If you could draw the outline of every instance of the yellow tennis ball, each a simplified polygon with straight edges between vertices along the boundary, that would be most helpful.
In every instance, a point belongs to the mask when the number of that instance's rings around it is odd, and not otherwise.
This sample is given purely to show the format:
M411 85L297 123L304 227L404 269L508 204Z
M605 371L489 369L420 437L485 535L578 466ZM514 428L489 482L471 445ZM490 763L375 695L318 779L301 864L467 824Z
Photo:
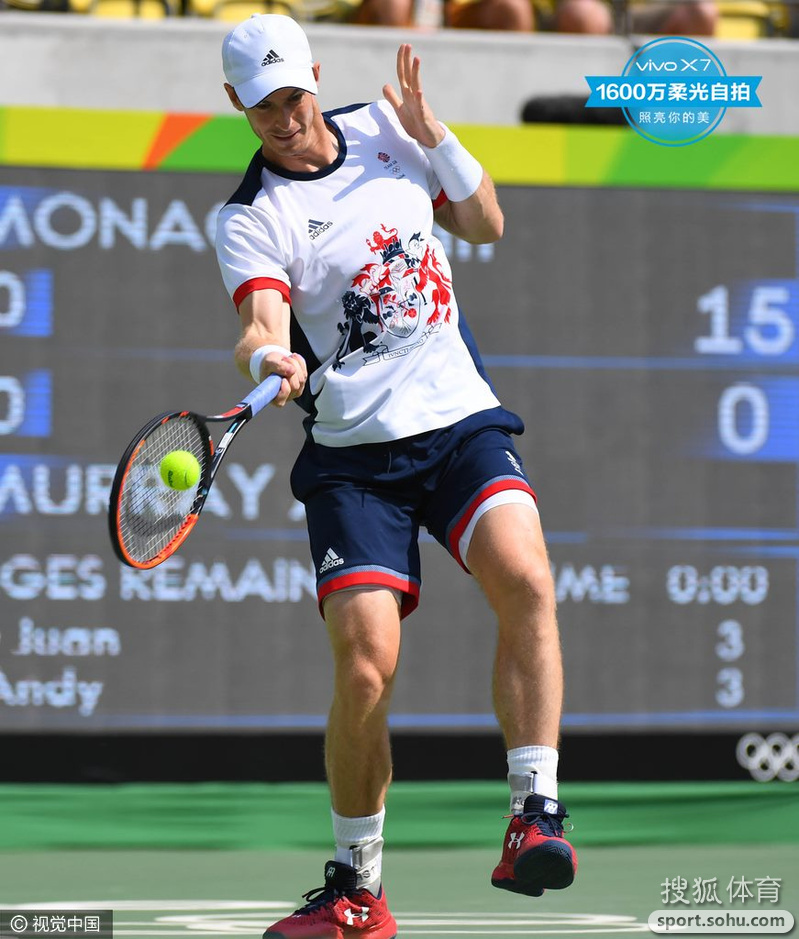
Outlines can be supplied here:
M176 450L170 452L162 459L159 467L161 478L168 487L175 490L186 490L196 485L200 478L201 472L200 463L192 453L184 450Z

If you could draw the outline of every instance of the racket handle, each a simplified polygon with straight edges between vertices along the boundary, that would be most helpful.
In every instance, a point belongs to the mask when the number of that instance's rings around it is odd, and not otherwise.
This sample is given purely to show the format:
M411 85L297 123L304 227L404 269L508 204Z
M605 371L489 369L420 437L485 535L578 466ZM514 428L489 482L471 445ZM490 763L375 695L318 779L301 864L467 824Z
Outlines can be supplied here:
M239 406L242 407L249 406L254 416L270 403L275 398L279 391L282 383L282 377L275 374L269 376L243 399Z

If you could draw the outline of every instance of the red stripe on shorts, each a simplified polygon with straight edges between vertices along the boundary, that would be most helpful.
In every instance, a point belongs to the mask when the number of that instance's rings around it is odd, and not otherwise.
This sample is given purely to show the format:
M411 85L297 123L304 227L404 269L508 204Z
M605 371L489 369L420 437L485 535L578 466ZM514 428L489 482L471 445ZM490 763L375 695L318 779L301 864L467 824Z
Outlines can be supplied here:
M318 588L318 602L320 614L324 617L323 610L323 601L333 593L344 588L360 586L384 586L398 590L403 594L401 604L401 614L403 618L415 610L418 605L420 589L419 585L404 577L393 575L385 571L377 570L357 570L349 573L345 572L338 576L328 580Z
M480 491L466 509L458 522L451 531L449 537L449 550L458 563L468 572L464 559L461 558L458 547L459 541L479 506L490 497L500 492L514 490L526 492L536 501L535 493L526 481L512 478L510 479L502 479L488 485Z

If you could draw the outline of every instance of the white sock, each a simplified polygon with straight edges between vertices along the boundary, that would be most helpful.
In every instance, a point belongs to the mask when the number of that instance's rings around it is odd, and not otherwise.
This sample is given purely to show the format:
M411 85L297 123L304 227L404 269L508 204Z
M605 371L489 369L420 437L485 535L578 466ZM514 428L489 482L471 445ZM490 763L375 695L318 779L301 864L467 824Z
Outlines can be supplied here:
M382 852L383 842L382 833L385 816L385 807L376 815L354 818L341 816L331 809L333 828L336 845L335 860L355 867L358 875L357 885L359 889L367 889L375 895L379 894L382 874Z
M525 798L532 793L539 794L556 801L558 796L557 771L559 756L557 749L545 746L528 746L508 750L507 757L509 771L508 780L511 790L510 810L512 814L522 814Z

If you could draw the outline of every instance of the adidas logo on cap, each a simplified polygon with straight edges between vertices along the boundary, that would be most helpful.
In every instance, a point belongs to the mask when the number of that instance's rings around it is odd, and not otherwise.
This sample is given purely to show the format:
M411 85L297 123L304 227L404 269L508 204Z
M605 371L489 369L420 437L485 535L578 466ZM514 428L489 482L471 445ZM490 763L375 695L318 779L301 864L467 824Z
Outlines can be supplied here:
M289 16L280 14L258 14L245 19L228 32L222 44L222 64L226 80L235 90L242 105L250 109L277 90L288 87L297 88L315 95L318 89L313 70L314 62L307 37L301 25Z
M317 220L309 219L308 222L308 233L311 240L313 240L332 227L332 222L322 222Z
M319 570L320 575L333 568L343 565L344 561L341 557L339 557L333 549L329 548L326 553L324 560Z
M264 66L276 64L284 62L284 59L277 54L272 48L264 58L261 63L262 68Z

